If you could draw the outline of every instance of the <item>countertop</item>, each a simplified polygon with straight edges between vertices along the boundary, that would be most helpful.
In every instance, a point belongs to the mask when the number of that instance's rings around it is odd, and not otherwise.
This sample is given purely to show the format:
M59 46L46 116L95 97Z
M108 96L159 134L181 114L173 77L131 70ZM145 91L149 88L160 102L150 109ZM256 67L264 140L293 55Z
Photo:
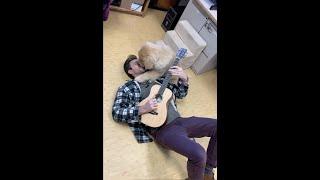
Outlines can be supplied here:
M196 2L209 17L216 25L217 23L217 10L211 10L209 9L212 4L213 3L209 0L193 0L193 2Z

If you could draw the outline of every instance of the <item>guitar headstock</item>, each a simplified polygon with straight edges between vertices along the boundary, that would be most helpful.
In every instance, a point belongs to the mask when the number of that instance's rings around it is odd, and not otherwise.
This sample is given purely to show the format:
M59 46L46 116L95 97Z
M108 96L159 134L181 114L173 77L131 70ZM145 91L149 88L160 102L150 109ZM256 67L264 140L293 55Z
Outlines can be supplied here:
M181 59L182 59L186 56L187 50L188 49L183 48L179 48L179 49L176 54L176 58L180 60Z

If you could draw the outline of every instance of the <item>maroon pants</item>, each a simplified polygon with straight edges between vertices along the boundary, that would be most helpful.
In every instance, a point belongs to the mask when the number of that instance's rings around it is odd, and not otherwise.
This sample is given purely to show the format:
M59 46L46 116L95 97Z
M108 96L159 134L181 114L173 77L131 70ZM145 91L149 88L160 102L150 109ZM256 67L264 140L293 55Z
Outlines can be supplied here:
M211 170L217 166L217 119L197 117L191 116L193 117L183 118L181 117L176 119L168 125L164 126L157 131L152 134L155 140L155 142L188 158L187 167L188 174L188 178L192 180L203 180L204 176L205 168ZM201 137L210 137L209 145L206 152L203 147L192 139L190 138L199 138Z

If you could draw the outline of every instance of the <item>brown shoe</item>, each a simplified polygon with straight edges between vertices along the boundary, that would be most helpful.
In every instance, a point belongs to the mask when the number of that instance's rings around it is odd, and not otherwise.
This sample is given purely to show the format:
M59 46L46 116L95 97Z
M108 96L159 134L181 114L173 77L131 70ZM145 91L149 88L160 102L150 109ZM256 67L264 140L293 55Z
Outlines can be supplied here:
M204 174L204 180L215 180L214 175L213 173L209 175L208 174ZM187 180L191 180L188 178L184 179Z
M205 174L204 176L204 180L216 180L214 178L214 174L213 173L211 174Z

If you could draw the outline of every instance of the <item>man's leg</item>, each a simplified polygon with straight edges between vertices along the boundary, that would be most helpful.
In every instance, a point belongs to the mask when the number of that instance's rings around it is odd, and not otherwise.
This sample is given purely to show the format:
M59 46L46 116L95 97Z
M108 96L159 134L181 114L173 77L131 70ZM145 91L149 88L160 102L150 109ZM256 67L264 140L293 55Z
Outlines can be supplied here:
M193 117L188 118L179 118L167 126L164 127L155 134L155 138L156 142L188 158L187 168L189 178L193 180L203 180L203 175L205 171L205 166L207 169L207 171L212 171L213 168L216 167L216 131L217 123L215 119L207 118ZM194 137L211 137L209 143L206 153L202 146L190 139Z
M211 175L213 171L214 170L212 169L217 167L217 119L198 117L193 117L195 116L188 118L184 118L178 121L181 121L181 125L187 129L188 135L190 137L194 137L198 138L203 137L210 137L210 140L207 149L207 157L205 171L206 174Z

